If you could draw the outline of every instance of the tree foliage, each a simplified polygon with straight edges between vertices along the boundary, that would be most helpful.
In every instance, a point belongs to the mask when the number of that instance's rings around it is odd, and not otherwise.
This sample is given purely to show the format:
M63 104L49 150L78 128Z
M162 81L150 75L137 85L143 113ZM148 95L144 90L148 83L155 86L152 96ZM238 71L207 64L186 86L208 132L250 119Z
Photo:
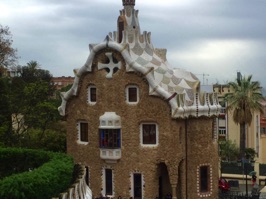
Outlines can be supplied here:
M35 61L31 61L25 66L16 68L21 72L19 76L11 78L1 78L0 87L4 88L0 92L0 97L3 101L0 106L3 105L3 109L0 110L0 123L3 124L5 120L5 128L1 124L0 133L0 138L3 140L2 145L9 146L14 146L36 148L43 148L55 151L57 150L61 151L65 151L65 128L62 127L57 135L55 128L59 123L61 118L59 115L57 108L60 103L59 99L54 98L54 87L51 81L52 76L48 71L40 69L40 64ZM48 142L58 141L58 145ZM52 139L51 136L55 136L55 139ZM5 118L2 122L1 118Z
M223 140L219 141L219 154L222 161L237 161L239 157L240 152L238 147L237 147L236 143L234 143L230 140Z
M12 47L13 40L12 39L12 35L9 29L9 27L3 27L0 23L0 69L6 68L14 66L15 63L17 59L17 50Z
M235 123L240 124L240 149L242 156L244 156L245 144L245 129L246 125L251 123L253 116L254 115L252 115L254 111L259 111L263 114L263 107L260 102L264 99L262 94L261 93L261 88L260 83L256 81L254 83L252 80L252 75L251 75L247 77L243 77L242 79L238 79L234 82L229 82L229 86L234 90L230 93L226 94L225 99L227 103L227 112L232 111L233 111L233 119Z

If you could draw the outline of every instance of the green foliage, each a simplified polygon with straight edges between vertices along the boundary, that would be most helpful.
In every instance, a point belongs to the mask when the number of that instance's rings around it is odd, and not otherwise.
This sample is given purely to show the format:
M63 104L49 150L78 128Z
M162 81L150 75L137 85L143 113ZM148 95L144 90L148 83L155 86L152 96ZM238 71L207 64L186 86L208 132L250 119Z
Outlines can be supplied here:
M12 35L9 29L9 27L3 27L0 23L0 75L1 73L1 68L3 67L5 68L13 66L17 59L18 58L16 52L17 54L17 50L12 47L13 40L12 39Z
M38 81L38 80L42 80L47 82L51 82L52 76L48 70L46 70L40 69L40 65L37 61L33 61L33 60L29 62L28 61L27 65L20 68L19 67L19 71L21 71L21 76L24 81L28 83L32 83Z
M245 151L245 155L247 159L255 160L254 159L257 154L256 151L252 148L246 148Z
M0 78L0 146L24 147L31 148L38 148L61 151L65 150L65 133L60 130L66 128L60 128L58 134L56 133L58 125L62 127L60 123L61 116L59 114L57 108L59 106L61 99L53 99L54 87L51 81L52 76L48 71L40 69L39 63L35 61L30 61L26 66L16 67L20 74L21 75L13 78ZM51 137L55 136L54 139Z
M255 111L259 111L263 114L263 107L261 103L260 103L264 98L261 92L262 87L261 87L259 82L255 81L252 81L252 75L251 75L247 77L243 77L242 79L238 79L234 82L229 82L229 86L233 89L233 93L227 93L225 96L225 101L228 102L227 111L233 110L233 118L236 124L250 124L252 120L252 112Z
M236 144L237 143L234 143L230 140L221 140L223 141L219 141L219 151L220 157L222 161L237 161L239 157L240 153L239 149Z
M252 122L253 116L254 115L252 115L254 111L259 111L263 114L263 107L261 103L260 102L265 99L264 98L261 92L262 87L261 87L259 82L255 81L252 81L252 75L249 75L251 76L240 78L242 79L238 79L234 82L229 82L230 89L231 87L233 91L234 92L228 93L225 96L225 101L228 105L226 109L228 111L233 111L233 119L236 124L240 124L240 146L241 156L244 157L245 153L244 151L245 147L246 140L245 135L245 130L246 124L250 124Z
M54 129L47 129L44 134L43 131L36 129L29 129L25 135L21 140L21 146L26 148L37 149L42 149L57 152L65 152L66 150L66 132L64 124L58 122L52 125L58 126L59 127L54 127L52 126L50 127ZM62 127L61 128L61 129L58 128Z
M6 149L0 148L1 172L4 168L4 171L12 175L5 177L0 180L0 198L11 199L45 199L50 198L57 195L65 190L71 184L72 176L74 165L72 158L64 154L33 150L26 149L4 148ZM20 164L19 161L23 161ZM5 166L1 165L4 164ZM18 169L19 171L15 170Z

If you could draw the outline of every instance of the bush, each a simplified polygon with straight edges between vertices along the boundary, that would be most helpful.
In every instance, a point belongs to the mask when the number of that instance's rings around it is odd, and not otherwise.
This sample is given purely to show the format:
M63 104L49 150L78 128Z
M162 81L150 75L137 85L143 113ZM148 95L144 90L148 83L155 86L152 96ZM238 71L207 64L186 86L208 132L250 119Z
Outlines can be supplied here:
M7 176L6 174L0 181L0 198L11 199L44 199L51 198L66 190L71 183L73 167L74 167L73 159L65 154L34 150L26 149L0 148L1 173L6 172L11 175Z

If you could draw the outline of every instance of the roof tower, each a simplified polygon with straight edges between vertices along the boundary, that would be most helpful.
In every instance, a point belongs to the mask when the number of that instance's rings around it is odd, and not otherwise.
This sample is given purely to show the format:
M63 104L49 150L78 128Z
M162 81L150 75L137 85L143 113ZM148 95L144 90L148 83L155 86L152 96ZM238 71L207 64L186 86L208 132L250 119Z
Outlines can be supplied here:
M135 6L135 0L122 0L123 4L123 6Z

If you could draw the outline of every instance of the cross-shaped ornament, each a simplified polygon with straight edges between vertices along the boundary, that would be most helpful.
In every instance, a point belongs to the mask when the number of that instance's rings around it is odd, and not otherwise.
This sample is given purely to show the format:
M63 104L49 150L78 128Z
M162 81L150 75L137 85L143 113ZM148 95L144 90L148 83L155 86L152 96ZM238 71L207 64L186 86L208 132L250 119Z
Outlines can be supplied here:
M109 70L109 72L106 76L106 78L112 78L114 71L115 68L121 69L121 62L119 61L118 63L114 63L113 61L113 57L111 52L106 53L104 54L108 57L109 61L109 63L107 64L105 64L98 62L98 69L100 70L106 68L110 69Z

